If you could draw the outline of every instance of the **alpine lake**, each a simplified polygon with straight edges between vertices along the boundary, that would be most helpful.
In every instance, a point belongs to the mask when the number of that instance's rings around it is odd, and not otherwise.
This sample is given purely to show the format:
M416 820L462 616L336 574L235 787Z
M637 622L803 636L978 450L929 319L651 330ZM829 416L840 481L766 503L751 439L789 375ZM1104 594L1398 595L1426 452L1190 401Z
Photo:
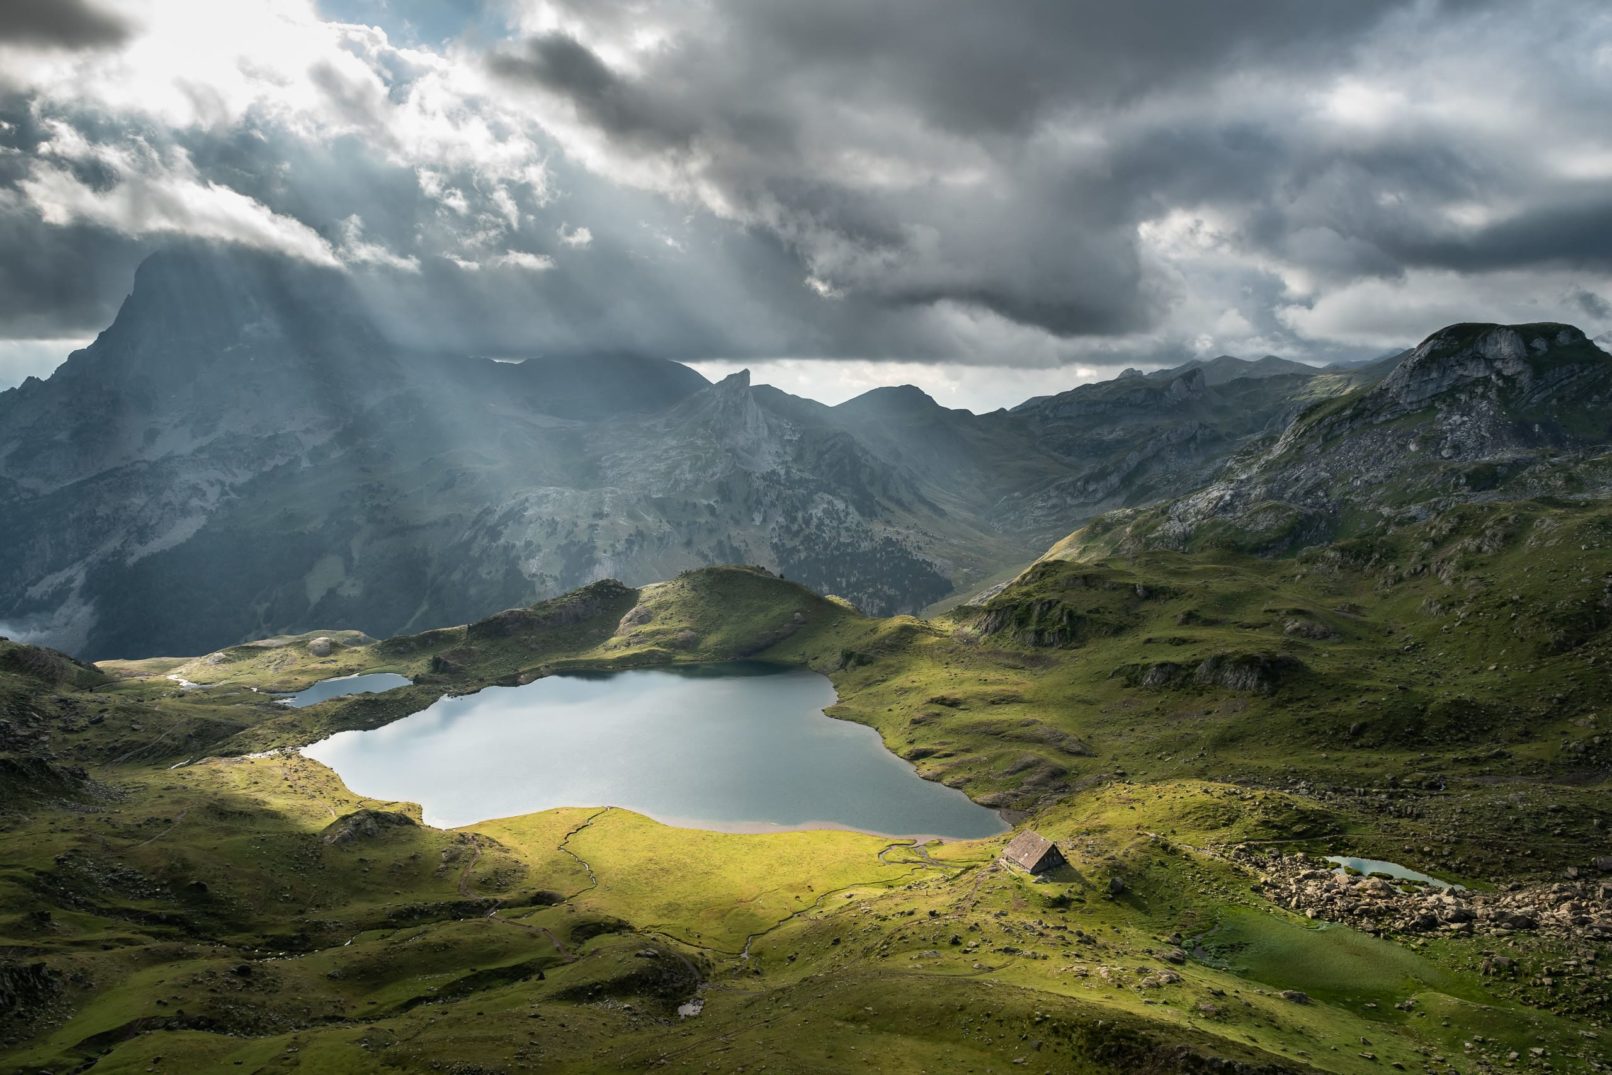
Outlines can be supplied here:
M445 828L566 806L618 806L675 826L733 832L837 828L895 836L973 839L1007 831L1002 817L955 790L920 778L910 764L888 751L873 728L828 717L823 710L837 699L829 679L815 672L749 661L675 668L552 675L521 686L489 687L471 695L443 697L422 711L373 730L344 731L302 749L304 754L334 769L355 793L379 799L420 802L426 823Z

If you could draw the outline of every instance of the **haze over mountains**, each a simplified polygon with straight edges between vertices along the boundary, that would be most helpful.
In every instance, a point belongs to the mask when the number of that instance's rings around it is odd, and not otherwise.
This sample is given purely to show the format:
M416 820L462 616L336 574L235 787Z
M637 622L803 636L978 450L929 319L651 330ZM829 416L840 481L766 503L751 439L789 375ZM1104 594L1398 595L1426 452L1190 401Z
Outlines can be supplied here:
M757 563L877 614L913 612L1004 577L1101 513L1110 512L1057 554L1083 556L1135 548L1222 546L1270 554L1415 518L1463 499L1604 489L1611 364L1601 349L1570 326L1452 326L1408 353L1356 367L1319 369L1270 355L1250 362L1228 356L1082 386L984 415L942 407L915 386L884 387L831 407L732 375L714 384L682 364L636 354L507 362L421 349L389 336L340 272L233 248L180 246L147 259L113 325L48 378L0 394L0 540L11 553L0 566L0 631L94 658L197 652L288 631L351 626L378 637L470 620L611 576L638 585L711 563Z
M714 385L681 364L637 355L601 355L585 363L530 360L518 364L415 349L386 335L340 272L238 249L178 247L147 259L113 325L51 375L0 395L0 540L12 552L0 567L0 622L10 632L93 657L192 652L291 629L341 624L379 636L466 620L609 576L640 583L712 562L757 562L877 613L917 610L1026 560L1097 511L1189 492L1252 438L1275 435L1308 402L1352 388L1359 376L1266 358L1251 364L1228 358L1076 388L986 416L944 408L914 387L878 389L833 408L733 376Z

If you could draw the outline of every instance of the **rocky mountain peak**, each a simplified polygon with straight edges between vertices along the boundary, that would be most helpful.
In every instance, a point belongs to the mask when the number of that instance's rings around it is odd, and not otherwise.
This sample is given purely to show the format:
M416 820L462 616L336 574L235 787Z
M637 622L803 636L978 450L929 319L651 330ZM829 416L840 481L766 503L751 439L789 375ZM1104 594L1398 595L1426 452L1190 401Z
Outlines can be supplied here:
M766 469L773 461L772 450L775 446L771 420L752 389L750 371L746 369L734 373L687 397L667 413L667 421L674 427L703 430L702 435L723 446L730 456L747 469Z
M1522 325L1460 324L1438 330L1410 352L1380 384L1377 391L1401 404L1414 407L1461 384L1478 381L1513 382L1526 387L1559 363L1580 364L1585 358L1607 358L1592 346L1582 331L1567 324L1543 323Z
M181 339L191 347L204 343L227 346L235 343L276 340L295 344L321 338L338 327L344 336L371 334L360 302L347 277L337 270L265 253L229 247L185 245L155 252L138 267L131 293L105 336L121 339Z
M906 384L875 388L840 404L835 409L847 414L873 416L922 416L943 410L934 398L917 386Z

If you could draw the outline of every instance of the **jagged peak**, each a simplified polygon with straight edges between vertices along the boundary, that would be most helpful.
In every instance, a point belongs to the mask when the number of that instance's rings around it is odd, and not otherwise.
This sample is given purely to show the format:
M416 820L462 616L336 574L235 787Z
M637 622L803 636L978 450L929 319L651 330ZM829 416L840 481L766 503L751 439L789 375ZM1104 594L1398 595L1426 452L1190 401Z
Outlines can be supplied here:
M722 391L734 391L751 388L751 371L746 368L730 374L713 384L713 388Z
M172 372L177 368L216 361L241 342L276 348L281 355L322 350L343 354L380 347L380 335L346 276L340 271L276 254L222 244L180 243L153 252L137 267L131 291L111 324L90 347L70 358L68 367L105 366L101 358L112 352L122 374L144 369Z

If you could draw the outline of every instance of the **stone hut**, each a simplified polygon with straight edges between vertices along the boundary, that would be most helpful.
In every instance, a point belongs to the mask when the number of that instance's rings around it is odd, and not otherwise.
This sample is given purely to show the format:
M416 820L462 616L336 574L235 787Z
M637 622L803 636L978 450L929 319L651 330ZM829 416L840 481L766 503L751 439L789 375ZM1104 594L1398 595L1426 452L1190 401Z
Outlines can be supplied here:
M1006 847L1000 857L1001 861L1010 866L1022 869L1033 875L1038 875L1066 864L1067 860L1053 842L1035 832L1027 830L1018 834Z

